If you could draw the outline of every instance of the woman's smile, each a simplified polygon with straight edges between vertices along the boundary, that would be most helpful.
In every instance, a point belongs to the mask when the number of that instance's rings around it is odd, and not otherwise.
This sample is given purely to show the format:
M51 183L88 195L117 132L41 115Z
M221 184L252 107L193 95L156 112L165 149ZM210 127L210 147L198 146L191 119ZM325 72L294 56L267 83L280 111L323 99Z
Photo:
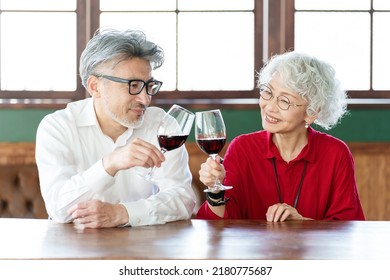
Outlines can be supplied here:
M276 124L280 122L280 120L271 116L267 114L266 113L264 118L265 120L266 121L271 124Z

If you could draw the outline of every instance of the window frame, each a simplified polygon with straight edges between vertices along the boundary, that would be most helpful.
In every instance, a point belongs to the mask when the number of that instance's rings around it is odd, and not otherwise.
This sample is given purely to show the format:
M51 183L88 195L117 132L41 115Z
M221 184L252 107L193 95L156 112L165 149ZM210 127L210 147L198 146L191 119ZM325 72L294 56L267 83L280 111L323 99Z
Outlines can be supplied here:
M182 91L178 90L168 91L161 90L157 95L153 97L151 105L157 106L168 107L175 103L181 104L191 109L211 109L216 107L223 108L235 108L239 109L258 108L258 91L256 87L256 76L251 90L227 91ZM255 71L259 69L263 64L261 59L255 59L262 57L263 47L261 38L263 37L263 0L254 0L254 59ZM100 27L99 16L101 12L99 6L99 1L92 1L91 6L91 14L98 16L91 17L91 34Z
M14 109L33 108L63 108L70 102L85 98L87 95L85 90L81 83L80 75L77 75L76 91L4 91L0 90L0 108L10 108ZM87 19L86 15L87 11L87 1L83 0L77 0L76 14L77 28L76 32L77 52L77 57L80 57L82 50L81 46L85 46L88 39L87 32ZM49 12L47 11L33 10L36 12ZM79 61L76 64L78 74ZM18 12L23 12L23 10L18 10ZM57 11L48 11L51 12L59 12ZM56 96L52 96L54 92Z
M264 61L271 56L294 48L294 26L295 0L255 0L254 13L254 71L258 71L262 66ZM253 90L227 91L161 91L152 100L152 105L164 107L168 107L175 102L193 109L208 109L217 107L228 109L258 109L258 91L255 77ZM83 99L89 96L82 85L79 75L77 75L77 90L70 92L56 91L53 97L53 91L0 91L0 108L11 108L15 109L28 108L63 108L70 102ZM76 16L77 20L77 74L79 66L79 58L87 42L99 27L100 9L100 1L77 0ZM349 108L390 108L390 91L375 91L371 89L367 91L348 91L350 98ZM263 13L268 14L268 25L264 24Z
M370 15L370 62L371 60L370 69L370 90L348 90L347 94L350 98L348 101L348 108L390 108L390 90L373 90L372 86L373 66L372 68L373 54L373 13L378 11L374 10L373 5L374 0L370 0L371 2L371 7L369 11ZM286 40L289 46L294 46L294 20L291 20L290 24L286 28ZM294 18L295 12L297 11L295 8L295 0L286 0L286 2L291 2L287 10L288 15L286 17ZM331 11L315 10L318 12L333 12ZM298 10L301 12L306 10Z

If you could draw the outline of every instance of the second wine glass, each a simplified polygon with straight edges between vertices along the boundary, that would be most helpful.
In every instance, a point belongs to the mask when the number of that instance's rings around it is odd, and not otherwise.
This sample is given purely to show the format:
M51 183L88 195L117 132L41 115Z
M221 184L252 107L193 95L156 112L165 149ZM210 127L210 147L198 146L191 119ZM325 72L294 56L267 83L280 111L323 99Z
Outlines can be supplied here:
M157 137L160 147L162 153L176 149L183 145L186 141L191 130L195 116L192 112L176 104L174 104L165 115L161 121L159 125L157 133ZM154 167L143 177L147 180L152 181Z
M212 157L215 160L218 154L223 148L226 142L226 129L222 115L219 109L215 110L196 112L195 129L195 135L196 141L201 150ZM224 186L217 177L213 187L205 189L204 192L215 192L223 190L231 189L231 186Z

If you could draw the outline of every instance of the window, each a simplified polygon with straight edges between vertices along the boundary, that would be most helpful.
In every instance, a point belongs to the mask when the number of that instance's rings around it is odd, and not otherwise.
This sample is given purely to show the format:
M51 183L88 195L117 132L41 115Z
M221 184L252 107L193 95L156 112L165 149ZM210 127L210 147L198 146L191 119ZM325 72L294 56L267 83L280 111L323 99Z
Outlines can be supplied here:
M79 55L81 41L77 42L78 34L84 34L80 31L85 25L85 21L81 20L77 13L77 4L76 0L63 1L59 0L2 0L0 8L0 92L0 105L29 106L50 106L57 103L66 103L72 100L83 98L86 94L78 80L77 71L78 63L76 59Z
M209 104L211 96L217 103L231 102L235 98L245 95L254 95L255 87L255 63L254 56L255 0L249 0L151 0L146 1L134 0L124 1L100 0L100 27L110 26L121 29L128 28L140 29L162 46L166 54L166 60L161 69L156 70L154 76L164 82L161 93L152 100L156 103L172 103L172 99L176 99L179 103L192 105L196 103Z
M166 53L166 60L163 66L153 74L164 82L160 93L151 101L158 106L175 102L198 108L218 107L233 108L258 108L258 93L256 87L256 73L269 56L294 48L309 52L324 58L334 65L349 93L351 104L375 104L390 105L390 82L386 65L390 65L389 42L386 27L390 25L390 1L384 0L163 0L1 0L0 9L0 107L24 108L29 107L62 107L69 102L87 97L78 75L78 60L87 42L97 28L105 26L140 29L163 47Z
M224 103L228 104L243 103L241 97L251 97L252 103L256 99L255 74L261 63L255 64L256 51L259 40L255 42L255 29L259 29L256 19L256 9L254 0L113 0L88 1L84 0L3 0L0 7L1 15L1 82L0 105L19 107L63 105L74 100L85 98L86 94L78 76L78 59L87 41L99 27L130 28L144 30L148 37L152 38L163 47L166 53L166 63L153 74L164 82L162 90L152 101L158 104L171 103L175 101L185 104L197 104ZM28 29L16 28L15 22L23 22L28 19ZM14 33L21 41L15 46L20 47L19 52L14 52L15 48Z
M390 39L388 35L388 26L390 26L390 2L385 0L315 0L295 0L295 28L294 49L314 54L327 60L334 66L344 86L348 90L352 104L367 103L390 103L390 83L388 67L390 63L390 54L388 50Z

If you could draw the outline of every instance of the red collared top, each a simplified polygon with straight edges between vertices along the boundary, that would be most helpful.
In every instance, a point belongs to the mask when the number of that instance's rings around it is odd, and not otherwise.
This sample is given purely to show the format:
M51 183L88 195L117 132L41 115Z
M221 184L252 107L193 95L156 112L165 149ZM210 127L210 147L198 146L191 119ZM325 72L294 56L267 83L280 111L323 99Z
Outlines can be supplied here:
M236 137L229 145L223 163L226 170L225 185L233 186L233 190L226 190L225 197L231 199L226 205L224 218L237 219L266 219L266 214L268 207L279 202L278 189L272 159L275 158L276 166L280 188L280 196L283 202L293 206L296 198L306 160L307 164L301 189L296 208L303 217L319 220L365 220L358 194L355 177L353 157L347 145L340 140L325 133L308 128L308 143L296 158L288 163L284 161L272 140L272 134L264 130ZM213 213L205 202L198 211L197 218L210 219L218 219L219 217Z

